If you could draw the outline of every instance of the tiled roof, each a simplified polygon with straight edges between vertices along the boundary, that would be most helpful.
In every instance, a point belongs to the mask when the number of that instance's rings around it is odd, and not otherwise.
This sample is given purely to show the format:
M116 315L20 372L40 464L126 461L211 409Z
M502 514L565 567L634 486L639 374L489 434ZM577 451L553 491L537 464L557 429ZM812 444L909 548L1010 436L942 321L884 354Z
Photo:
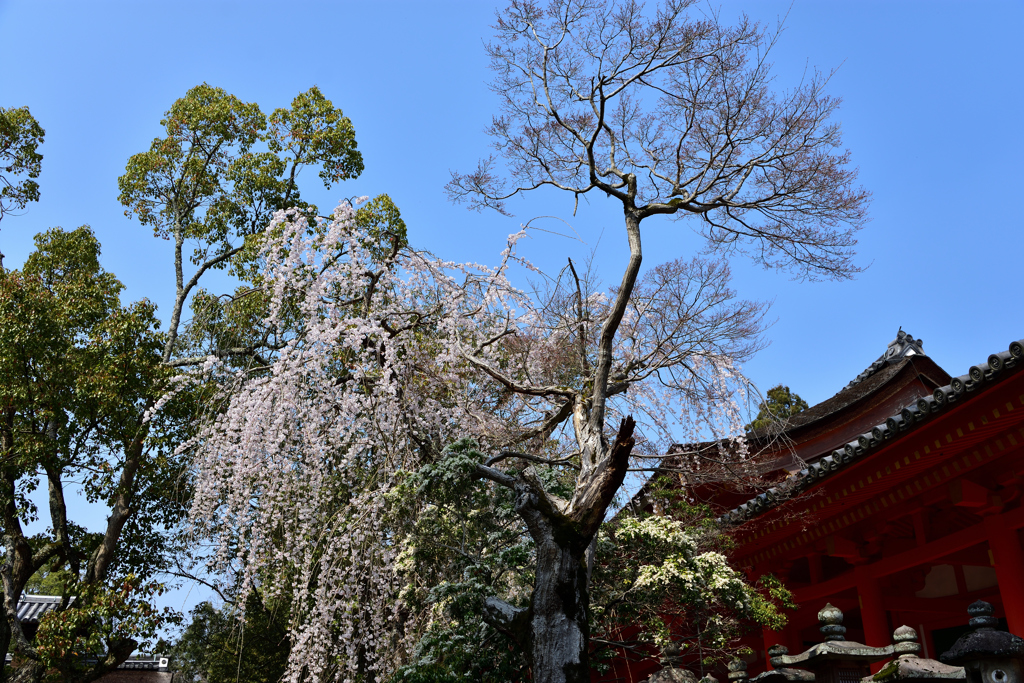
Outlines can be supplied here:
M24 595L18 600L17 611L17 618L23 623L38 623L41 617L47 612L54 610L60 605L62 598L58 596Z
M794 430L804 428L837 413L869 396L886 383L914 358L928 358L923 349L923 340L916 340L909 334L900 329L895 339L889 343L885 352L865 370L835 395L825 400L787 418L782 428L784 433L790 433ZM748 438L756 440L773 439L776 435L777 428L762 427L749 434ZM940 376L933 378L938 383L949 380L949 376L936 365L932 373L939 371Z
M136 670L159 671L167 671L169 660L167 656L159 654L137 654L132 656L116 668L120 670Z
M984 390L1024 365L1024 339L1010 343L1008 351L989 355L987 362L972 366L967 374L952 379L950 383L936 389L931 396L920 398L880 424L818 460L785 481L721 516L719 521L735 524L751 519L772 508L781 501L807 489L862 458L887 442L947 409L953 404L967 398L966 394ZM865 379L883 366L879 366L863 377L859 376L850 386Z

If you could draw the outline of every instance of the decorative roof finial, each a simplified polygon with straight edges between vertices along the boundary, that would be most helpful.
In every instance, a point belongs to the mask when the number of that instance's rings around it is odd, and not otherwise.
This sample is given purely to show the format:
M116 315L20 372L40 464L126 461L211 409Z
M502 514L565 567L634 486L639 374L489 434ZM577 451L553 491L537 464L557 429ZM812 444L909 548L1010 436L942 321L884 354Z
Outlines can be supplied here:
M906 625L897 628L893 633L894 647L894 651L902 658L914 656L920 651L921 647L918 642L918 635L916 630Z
M823 634L825 642L832 641L845 641L846 628L842 626L843 618L843 613L837 608L828 603L818 614L818 618L820 623L819 631Z
M994 630L998 623L998 619L992 616L993 612L992 604L979 600L970 605L967 610L970 617L968 624L976 631L989 631Z
M846 386L847 389L866 379L890 363L895 363L907 357L917 355L925 355L923 348L923 340L917 339L900 328L895 339L889 343L885 352L864 371Z

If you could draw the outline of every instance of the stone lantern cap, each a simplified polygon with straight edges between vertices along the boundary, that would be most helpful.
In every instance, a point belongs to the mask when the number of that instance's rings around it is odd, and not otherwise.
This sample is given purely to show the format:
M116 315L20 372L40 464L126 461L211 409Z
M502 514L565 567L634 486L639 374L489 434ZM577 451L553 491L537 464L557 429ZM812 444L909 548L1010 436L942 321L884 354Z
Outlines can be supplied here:
M798 669L786 668L777 668L763 672L749 681L760 683L809 683L815 680L815 675L811 672ZM788 650L785 646L775 645L768 649L768 657L775 657L787 654ZM730 681L734 680L731 672ZM734 666L730 665L730 672ZM742 668L745 672L745 663Z
M998 658L1003 659L1014 659L1024 662L1024 640L1017 636L1004 631L996 630L998 620L992 616L993 608L989 603L979 600L968 607L968 613L971 617L969 624L974 630L958 639L951 649L941 655L940 660L946 664L964 665L977 660Z
M928 681L940 683L947 682L963 681L967 678L964 669L958 666L952 666L930 659L921 659L916 655L920 650L917 633L913 628L904 625L896 629L893 635L895 645L894 650L899 653L898 657L884 666L878 673L861 679L863 683L893 683L897 681L909 680L924 683Z
M825 637L825 641L797 655L784 654L771 657L770 661L773 667L780 668L793 666L814 669L835 661L870 663L890 658L896 651L895 646L873 647L859 643L845 640L846 627L842 626L843 616L841 611L829 603L818 614L820 625L819 629Z
M783 667L764 672L750 679L751 683L755 682L760 683L809 683L816 680L814 673L799 669L787 668Z

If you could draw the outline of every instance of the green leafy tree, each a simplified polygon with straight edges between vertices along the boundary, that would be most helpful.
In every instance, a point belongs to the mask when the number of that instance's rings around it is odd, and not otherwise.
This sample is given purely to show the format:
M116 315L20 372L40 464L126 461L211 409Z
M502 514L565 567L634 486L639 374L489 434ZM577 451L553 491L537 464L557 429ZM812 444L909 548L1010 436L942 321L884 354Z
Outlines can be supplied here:
M702 673L740 653L739 638L752 628L782 628L786 622L785 609L795 609L790 593L770 575L756 584L749 584L742 573L731 568L726 560L732 544L707 506L688 502L670 475L658 475L648 482L639 500L641 505L625 507L599 534L592 583L593 632L597 634L591 648L599 670L605 667L607 659L628 652L635 656L657 656L670 665Z
M154 305L145 300L124 307L118 299L123 286L99 265L99 244L89 228L66 232L56 229L37 237L37 249L20 271L0 271L0 494L7 557L2 565L4 618L0 624L0 647L14 654L14 680L95 680L152 637L158 624L173 616L155 611L152 600L161 587L153 580L183 554L170 532L179 527L189 488L176 452L202 403L203 383L177 376L177 367L201 364L212 354L239 364L259 364L287 330L262 328L266 302L248 285L225 297L200 289L201 279L211 269L227 269L244 280L258 280L256 255L274 212L293 207L313 218L318 209L302 200L297 176L303 169L316 168L325 186L360 175L363 166L351 122L315 87L297 96L288 107L265 116L257 106L205 84L192 88L165 113L163 134L146 151L131 157L119 184L125 211L172 244L176 299L165 331L160 331ZM79 482L88 501L109 506L107 525L101 533L87 533L68 519L63 490L67 481ZM27 638L15 616L18 598L26 591L51 591L66 598L43 622L34 641ZM384 195L360 212L368 231L405 230L397 209ZM43 486L49 490L50 532L26 538L23 527L40 516L28 494ZM196 294L193 321L181 320L190 297ZM37 164L8 167L38 173L38 155L26 156ZM91 665L82 655L99 656Z
M246 103L220 89L204 84L194 87L174 103L161 122L166 136L154 139L149 150L132 156L118 182L125 214L152 228L155 235L173 242L176 291L164 353L165 363L172 359L184 305L206 271L231 267L238 274L252 273L246 255L255 254L275 210L297 207L315 216L317 208L301 200L297 178L301 169L317 166L325 187L358 176L364 168L351 121L314 87L294 98L290 109L276 109L268 118L255 103ZM196 269L186 277L184 258L185 242L196 245L190 259ZM224 355L231 350L217 349Z
M172 669L184 680L208 683L232 683L237 680L252 683L277 683L284 673L290 648L287 625L287 611L273 604L265 604L258 591L252 591L246 600L243 620L239 609L229 601L220 610L208 602L203 602L192 610L190 622L170 652Z
M29 202L39 201L39 186L36 180L41 172L42 154L37 150L44 140L45 132L30 112L28 106L18 108L0 108L0 220L9 211L24 209Z
M153 580L165 547L162 533L179 521L182 507L170 505L161 470L167 466L172 433L188 424L172 405L155 420L156 432L164 438L141 440L148 429L143 408L154 403L171 371L161 364L162 335L157 332L153 305L145 300L124 307L118 299L124 285L99 265L100 245L88 226L68 232L56 228L36 236L36 248L20 271L0 270L0 509L2 513L5 556L1 568L4 619L0 620L0 650L15 654L16 681L34 681L50 675L65 680L92 680L120 664L167 616L138 606L138 595L160 590ZM58 610L44 618L34 642L30 642L16 617L17 602L35 574L42 572L37 584L66 597ZM111 512L105 533L89 534L69 519L64 489L77 481L90 501L108 504ZM28 538L23 528L40 514L28 495L39 487L48 490L49 532ZM132 535L153 538L151 545L129 557L114 551ZM100 662L83 670L72 652L85 653L74 644L90 644L89 654L102 655Z
M408 585L402 596L407 620L420 622L409 630L417 635L409 659L395 674L392 680L413 683L437 683L460 680L496 683L527 680L527 662L520 652L508 647L506 637L484 621L484 599L499 589L520 604L527 604L533 575L532 567L533 541L517 521L514 495L505 490L477 485L471 475L484 458L471 440L462 440L446 448L441 459L414 472L403 474L401 483L388 494L395 534L408 538L404 555L396 562Z
M810 406L797 394L791 391L788 386L780 384L766 391L766 399L759 404L759 411L757 417L745 428L749 431L769 429L773 426L777 427L790 417L805 410Z

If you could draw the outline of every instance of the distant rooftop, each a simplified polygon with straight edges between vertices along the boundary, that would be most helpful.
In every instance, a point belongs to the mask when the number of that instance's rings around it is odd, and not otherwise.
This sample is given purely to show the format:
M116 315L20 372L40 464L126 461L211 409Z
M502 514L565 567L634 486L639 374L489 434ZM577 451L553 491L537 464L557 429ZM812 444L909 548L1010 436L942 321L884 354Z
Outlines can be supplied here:
M55 609L60 605L62 598L58 596L32 595L22 595L17 606L17 618L23 623L38 623L42 616L46 613Z
M23 594L19 600L17 608L18 619L24 624L38 625L43 615L58 608L63 598L59 596L35 595ZM118 670L137 670L161 672L166 672L168 667L168 656L160 654L149 654L135 653L127 660L118 666ZM6 658L8 663L12 661L12 655L9 651Z

